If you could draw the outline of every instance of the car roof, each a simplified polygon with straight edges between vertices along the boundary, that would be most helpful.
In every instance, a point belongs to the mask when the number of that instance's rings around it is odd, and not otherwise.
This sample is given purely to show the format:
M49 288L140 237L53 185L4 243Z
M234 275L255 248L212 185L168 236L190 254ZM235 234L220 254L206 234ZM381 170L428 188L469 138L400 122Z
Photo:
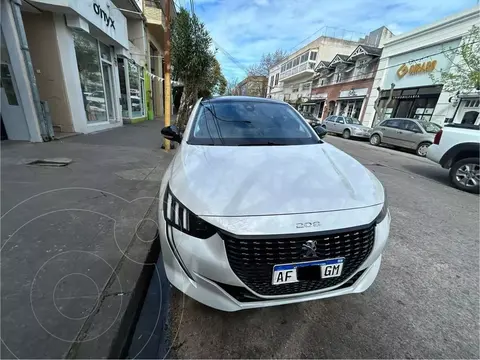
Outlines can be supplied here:
M220 96L214 98L204 99L201 101L208 101L212 103L229 102L264 102L269 103L284 104L288 104L282 101L271 99L258 97L244 96Z

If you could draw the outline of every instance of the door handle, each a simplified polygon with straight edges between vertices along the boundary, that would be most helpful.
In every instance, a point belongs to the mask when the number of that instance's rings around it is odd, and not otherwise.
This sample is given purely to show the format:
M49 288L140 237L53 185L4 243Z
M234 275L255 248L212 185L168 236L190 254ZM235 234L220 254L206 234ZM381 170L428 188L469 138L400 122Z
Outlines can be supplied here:
M396 133L400 134L404 133L401 131L396 131Z

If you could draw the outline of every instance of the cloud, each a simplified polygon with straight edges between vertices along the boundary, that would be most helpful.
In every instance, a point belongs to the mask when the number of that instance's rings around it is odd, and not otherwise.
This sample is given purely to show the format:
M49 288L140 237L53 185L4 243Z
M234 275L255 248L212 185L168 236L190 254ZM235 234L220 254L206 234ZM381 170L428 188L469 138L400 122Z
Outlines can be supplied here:
M205 24L216 44L235 58L240 65L236 64L219 49L217 56L227 79L237 78L241 81L246 75L245 68L258 61L263 53L274 51L279 48L289 51L295 50L321 35L336 36L354 40L383 25L389 27L396 35L430 23L476 5L476 0L459 0L455 1L439 0L344 0L340 1L314 0L291 1L283 0L256 0L248 2L241 0L195 0L195 12ZM184 1L188 9L190 5L188 1Z

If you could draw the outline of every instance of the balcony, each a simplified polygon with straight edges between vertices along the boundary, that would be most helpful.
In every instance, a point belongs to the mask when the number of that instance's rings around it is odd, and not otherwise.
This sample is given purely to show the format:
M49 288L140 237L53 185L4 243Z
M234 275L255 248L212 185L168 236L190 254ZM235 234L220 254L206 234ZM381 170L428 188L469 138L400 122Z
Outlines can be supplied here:
M144 14L146 18L148 24L158 25L164 27L166 23L164 14L159 1L151 0L145 0L145 3Z
M294 80L303 76L308 75L314 75L315 61L309 61L304 63L287 70L282 73L281 72L279 78L281 81L290 80Z
M144 14L146 18L147 27L149 32L151 36L153 36L158 44L163 47L165 34L166 22L165 16L162 8L165 4L165 1L161 0L145 0L144 7Z

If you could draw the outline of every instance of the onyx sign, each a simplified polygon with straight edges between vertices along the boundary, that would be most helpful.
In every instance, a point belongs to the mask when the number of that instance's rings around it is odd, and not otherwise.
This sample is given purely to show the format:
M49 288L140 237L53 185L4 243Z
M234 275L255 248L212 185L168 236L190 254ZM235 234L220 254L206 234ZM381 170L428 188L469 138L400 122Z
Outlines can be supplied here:
M110 27L114 29L115 31L114 21L111 17L107 15L107 14L98 4L94 3L93 6L94 12L102 18L106 23L107 27Z

